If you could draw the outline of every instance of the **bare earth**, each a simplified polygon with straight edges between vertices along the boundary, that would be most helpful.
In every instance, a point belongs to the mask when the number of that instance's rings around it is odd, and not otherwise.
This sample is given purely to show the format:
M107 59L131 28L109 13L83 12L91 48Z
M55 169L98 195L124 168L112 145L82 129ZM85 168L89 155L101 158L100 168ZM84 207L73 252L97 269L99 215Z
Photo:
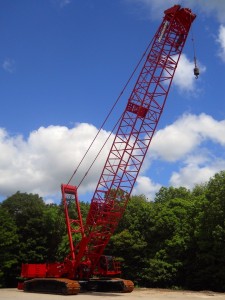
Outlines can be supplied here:
M217 293L209 291L196 292L186 291L178 291L159 289L136 289L131 293L127 294L111 293L95 293L97 292L89 293L83 293L76 295L69 296L57 295L26 293L22 291L15 289L0 289L0 300L47 300L61 300L65 298L72 300L113 300L134 300L138 299L143 300L168 300L172 299L189 300L211 299L216 300L225 299L225 293Z

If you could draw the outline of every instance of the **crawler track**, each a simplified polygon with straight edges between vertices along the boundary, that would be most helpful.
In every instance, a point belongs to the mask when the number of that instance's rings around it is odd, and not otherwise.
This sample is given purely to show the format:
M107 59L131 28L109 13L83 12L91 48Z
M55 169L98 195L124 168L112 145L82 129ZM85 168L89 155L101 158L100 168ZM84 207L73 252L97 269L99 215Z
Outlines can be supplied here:
M132 281L119 278L107 279L93 279L86 281L77 281L64 278L33 278L35 279L28 280L24 282L24 292L39 293L57 294L70 295L77 295L80 291L83 292L88 291L107 292L131 293L134 288L134 284Z
M81 291L84 292L92 291L99 292L105 292L105 293L109 292L128 293L132 292L134 288L134 284L132 281L119 278L110 278L112 279L106 278L97 278L95 279L91 279L87 281L79 281L81 287Z
M122 279L124 286L123 292L126 293L131 293L133 291L134 287L134 283L130 280L126 280Z
M35 278L24 282L24 291L27 292L56 294L71 295L75 295L79 293L80 291L80 284L76 281L64 278Z

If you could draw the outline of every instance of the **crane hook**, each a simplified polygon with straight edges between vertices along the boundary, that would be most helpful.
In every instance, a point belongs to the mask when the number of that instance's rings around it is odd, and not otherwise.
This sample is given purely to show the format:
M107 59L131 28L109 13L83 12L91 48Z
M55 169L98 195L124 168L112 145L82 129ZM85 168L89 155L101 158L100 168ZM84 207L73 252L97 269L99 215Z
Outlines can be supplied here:
M195 66L193 70L194 72L195 77L197 80L200 73L199 68L198 69L197 63L196 56L194 56L194 62Z
M194 64L195 66L193 70L194 72L195 77L197 80L200 73L199 69L197 65L196 53L195 48L193 33L192 31L192 42L193 46L194 58Z
M199 68L198 69L197 65L195 65L194 72L195 77L197 80L200 73Z

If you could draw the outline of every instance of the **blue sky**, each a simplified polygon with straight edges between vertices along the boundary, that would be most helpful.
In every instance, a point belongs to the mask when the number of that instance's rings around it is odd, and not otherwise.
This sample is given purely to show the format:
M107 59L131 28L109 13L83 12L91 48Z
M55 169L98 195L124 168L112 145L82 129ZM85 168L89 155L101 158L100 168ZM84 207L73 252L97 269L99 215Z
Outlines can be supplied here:
M164 10L178 3L185 7L190 7L197 16L186 44L158 128L134 190L134 194L145 194L151 201L161 186L184 186L191 189L197 184L204 183L217 172L225 169L225 83L225 0L176 1L152 0L14 0L0 0L0 7L0 104L0 200L4 199L17 191L40 194L47 202L54 201L58 202L60 198L60 184L68 182L70 177L122 89L162 20ZM107 145L101 157L79 189L80 199L87 201L91 198L106 156L109 150ZM89 155L71 183L78 184L102 143L114 124L113 118L105 127ZM201 74L197 81L194 77L193 47L192 39L194 39L197 59ZM115 115L115 119L121 112L127 99L123 99Z

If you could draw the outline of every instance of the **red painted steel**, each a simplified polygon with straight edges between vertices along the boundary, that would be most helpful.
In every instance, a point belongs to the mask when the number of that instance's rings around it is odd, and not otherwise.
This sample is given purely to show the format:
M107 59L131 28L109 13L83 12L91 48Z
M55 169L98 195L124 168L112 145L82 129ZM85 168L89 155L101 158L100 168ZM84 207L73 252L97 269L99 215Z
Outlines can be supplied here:
M82 238L84 238L84 229L82 217L77 193L77 188L74 186L63 184L61 186L62 197L62 201L64 206L64 210L66 223L67 231L69 240L70 250L69 258L73 261L75 261L75 247L73 239L73 235L77 233L81 234ZM74 202L77 214L77 219L70 217L69 210L69 203Z
M86 279L98 274L103 276L110 275L116 275L121 273L119 264L114 261L110 257L102 255L104 250L124 213L126 206L155 131L164 108L165 104L175 71L192 23L196 16L187 8L183 8L179 5L175 5L164 12L165 16L154 37L145 62L141 70L124 111L110 151L95 191L91 203L89 212L85 224L83 224L76 187L65 184L61 186L64 209L70 247L70 254L63 263L56 263L43 265L40 272L46 272L46 277L62 277L73 279ZM77 219L70 218L68 206L71 200L74 201L77 212ZM30 269L30 275L37 271L38 267L33 265ZM80 233L80 242L75 245L75 236ZM24 275L28 274L28 268L27 264L24 268Z
M34 277L39 278L46 277L47 267L47 265L45 264L22 264L21 277L25 278L29 278Z
M180 5L176 5L165 11L165 16L154 37L152 45L129 99L126 107L124 111L113 143L91 202L90 210L86 221L85 230L86 238L82 240L78 246L79 250L77 255L78 261L82 259L91 261L91 273L93 273L105 248L108 243L111 236L115 230L124 212L137 177L147 152L164 107L176 68L192 23L196 16L187 8L181 8Z

